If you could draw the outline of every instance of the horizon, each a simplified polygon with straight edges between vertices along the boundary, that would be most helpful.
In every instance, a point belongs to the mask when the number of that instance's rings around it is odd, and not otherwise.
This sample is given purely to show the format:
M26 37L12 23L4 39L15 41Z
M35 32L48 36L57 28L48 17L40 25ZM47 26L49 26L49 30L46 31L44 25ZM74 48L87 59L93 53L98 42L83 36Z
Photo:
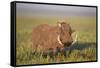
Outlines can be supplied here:
M18 8L16 8L17 10L16 14L17 12L17 16L31 17L36 16L53 16L57 17L55 16L59 17L74 16L80 16L83 17L81 16L85 17L83 16L88 17L96 17L96 8L94 7L87 7L73 6L67 6L57 5L53 5L39 4L30 4L26 3L28 4L24 3L17 3L16 7Z

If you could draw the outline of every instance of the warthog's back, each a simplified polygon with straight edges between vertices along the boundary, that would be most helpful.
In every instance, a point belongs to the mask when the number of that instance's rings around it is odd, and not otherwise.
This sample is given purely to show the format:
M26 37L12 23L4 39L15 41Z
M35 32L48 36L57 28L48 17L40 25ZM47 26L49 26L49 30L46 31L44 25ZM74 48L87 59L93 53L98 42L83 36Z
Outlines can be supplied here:
M61 47L62 46L58 43L57 38L59 32L59 28L56 26L52 26L45 24L41 24L43 25L40 25L36 27L33 28L32 39L34 49L35 48L39 49L41 51L45 51L51 48L51 49L55 50L57 47Z

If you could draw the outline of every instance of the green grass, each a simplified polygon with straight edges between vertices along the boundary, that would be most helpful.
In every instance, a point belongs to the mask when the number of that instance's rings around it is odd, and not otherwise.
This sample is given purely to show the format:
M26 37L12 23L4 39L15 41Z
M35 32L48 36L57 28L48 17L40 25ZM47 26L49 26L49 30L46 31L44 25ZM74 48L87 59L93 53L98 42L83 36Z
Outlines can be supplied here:
M43 58L42 56L38 55L33 55L34 48L32 46L32 30L34 26L45 23L52 25L56 25L57 23L58 18L56 17L36 17L28 18L22 17L24 18L20 17L17 17L16 30L17 31L16 34L16 64L19 65L35 64L51 63L72 62L88 61L95 61L96 59L96 19L92 17L88 18L89 17L66 17L62 18L65 19L67 23L69 23L71 26L75 31L72 35L73 39L74 38L76 33L78 35L78 39L77 43L81 43L76 45L78 46L76 47L82 47L83 45L83 49L77 50L79 49L76 49L72 50L71 54L68 57L64 58L64 56L59 54L59 55L54 58L55 59L50 59L49 55L47 58ZM84 47L86 45L89 47ZM80 44L83 43L82 45ZM90 43L92 44L87 44Z

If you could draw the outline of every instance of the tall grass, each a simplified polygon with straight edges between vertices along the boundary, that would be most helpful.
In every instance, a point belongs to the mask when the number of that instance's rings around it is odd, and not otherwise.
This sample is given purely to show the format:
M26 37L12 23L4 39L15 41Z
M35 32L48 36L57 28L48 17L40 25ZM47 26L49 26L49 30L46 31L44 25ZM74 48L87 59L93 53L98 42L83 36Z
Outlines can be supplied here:
M52 25L56 25L58 19L57 18L45 17L41 17L25 18L17 17L17 20L16 27L17 25L16 32L17 30L16 35L16 64L19 65L35 64L52 63L70 62L74 62L87 61L95 61L96 59L96 22L95 18L75 17L70 17L64 18L71 26L75 31L72 35L73 38L75 38L75 34L79 35L78 36L78 39L76 43L78 45L75 45L75 49L72 49L70 54L66 57L64 57L64 56L60 54L53 59L51 59L48 55L47 58L43 58L43 56L39 55L35 55L33 54L34 48L31 46L33 46L32 41L32 31L33 27L40 24L45 23ZM81 49L76 49L79 48ZM68 53L67 51L66 53ZM85 46L87 47L84 47Z

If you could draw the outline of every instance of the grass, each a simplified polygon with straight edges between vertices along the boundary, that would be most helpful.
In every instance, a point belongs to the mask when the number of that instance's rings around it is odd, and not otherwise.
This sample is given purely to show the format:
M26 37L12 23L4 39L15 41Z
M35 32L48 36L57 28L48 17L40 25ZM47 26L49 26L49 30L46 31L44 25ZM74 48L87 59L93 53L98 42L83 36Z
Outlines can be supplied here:
M32 31L33 27L40 24L45 23L52 25L56 25L58 18L56 17L37 17L27 18L17 17L16 30L16 64L19 65L36 64L42 64L55 63L68 62L72 62L89 61L95 61L96 59L96 19L92 17L87 18L83 17L66 17L62 18L65 19L71 26L75 31L72 35L73 39L74 38L76 33L78 36L78 40L76 45L71 47L72 48L71 53L68 57L65 58L64 56L60 54L53 59L50 59L49 55L47 58L43 58L43 57L39 55L35 55L33 54L34 48L32 46L32 41L31 43L32 37Z

